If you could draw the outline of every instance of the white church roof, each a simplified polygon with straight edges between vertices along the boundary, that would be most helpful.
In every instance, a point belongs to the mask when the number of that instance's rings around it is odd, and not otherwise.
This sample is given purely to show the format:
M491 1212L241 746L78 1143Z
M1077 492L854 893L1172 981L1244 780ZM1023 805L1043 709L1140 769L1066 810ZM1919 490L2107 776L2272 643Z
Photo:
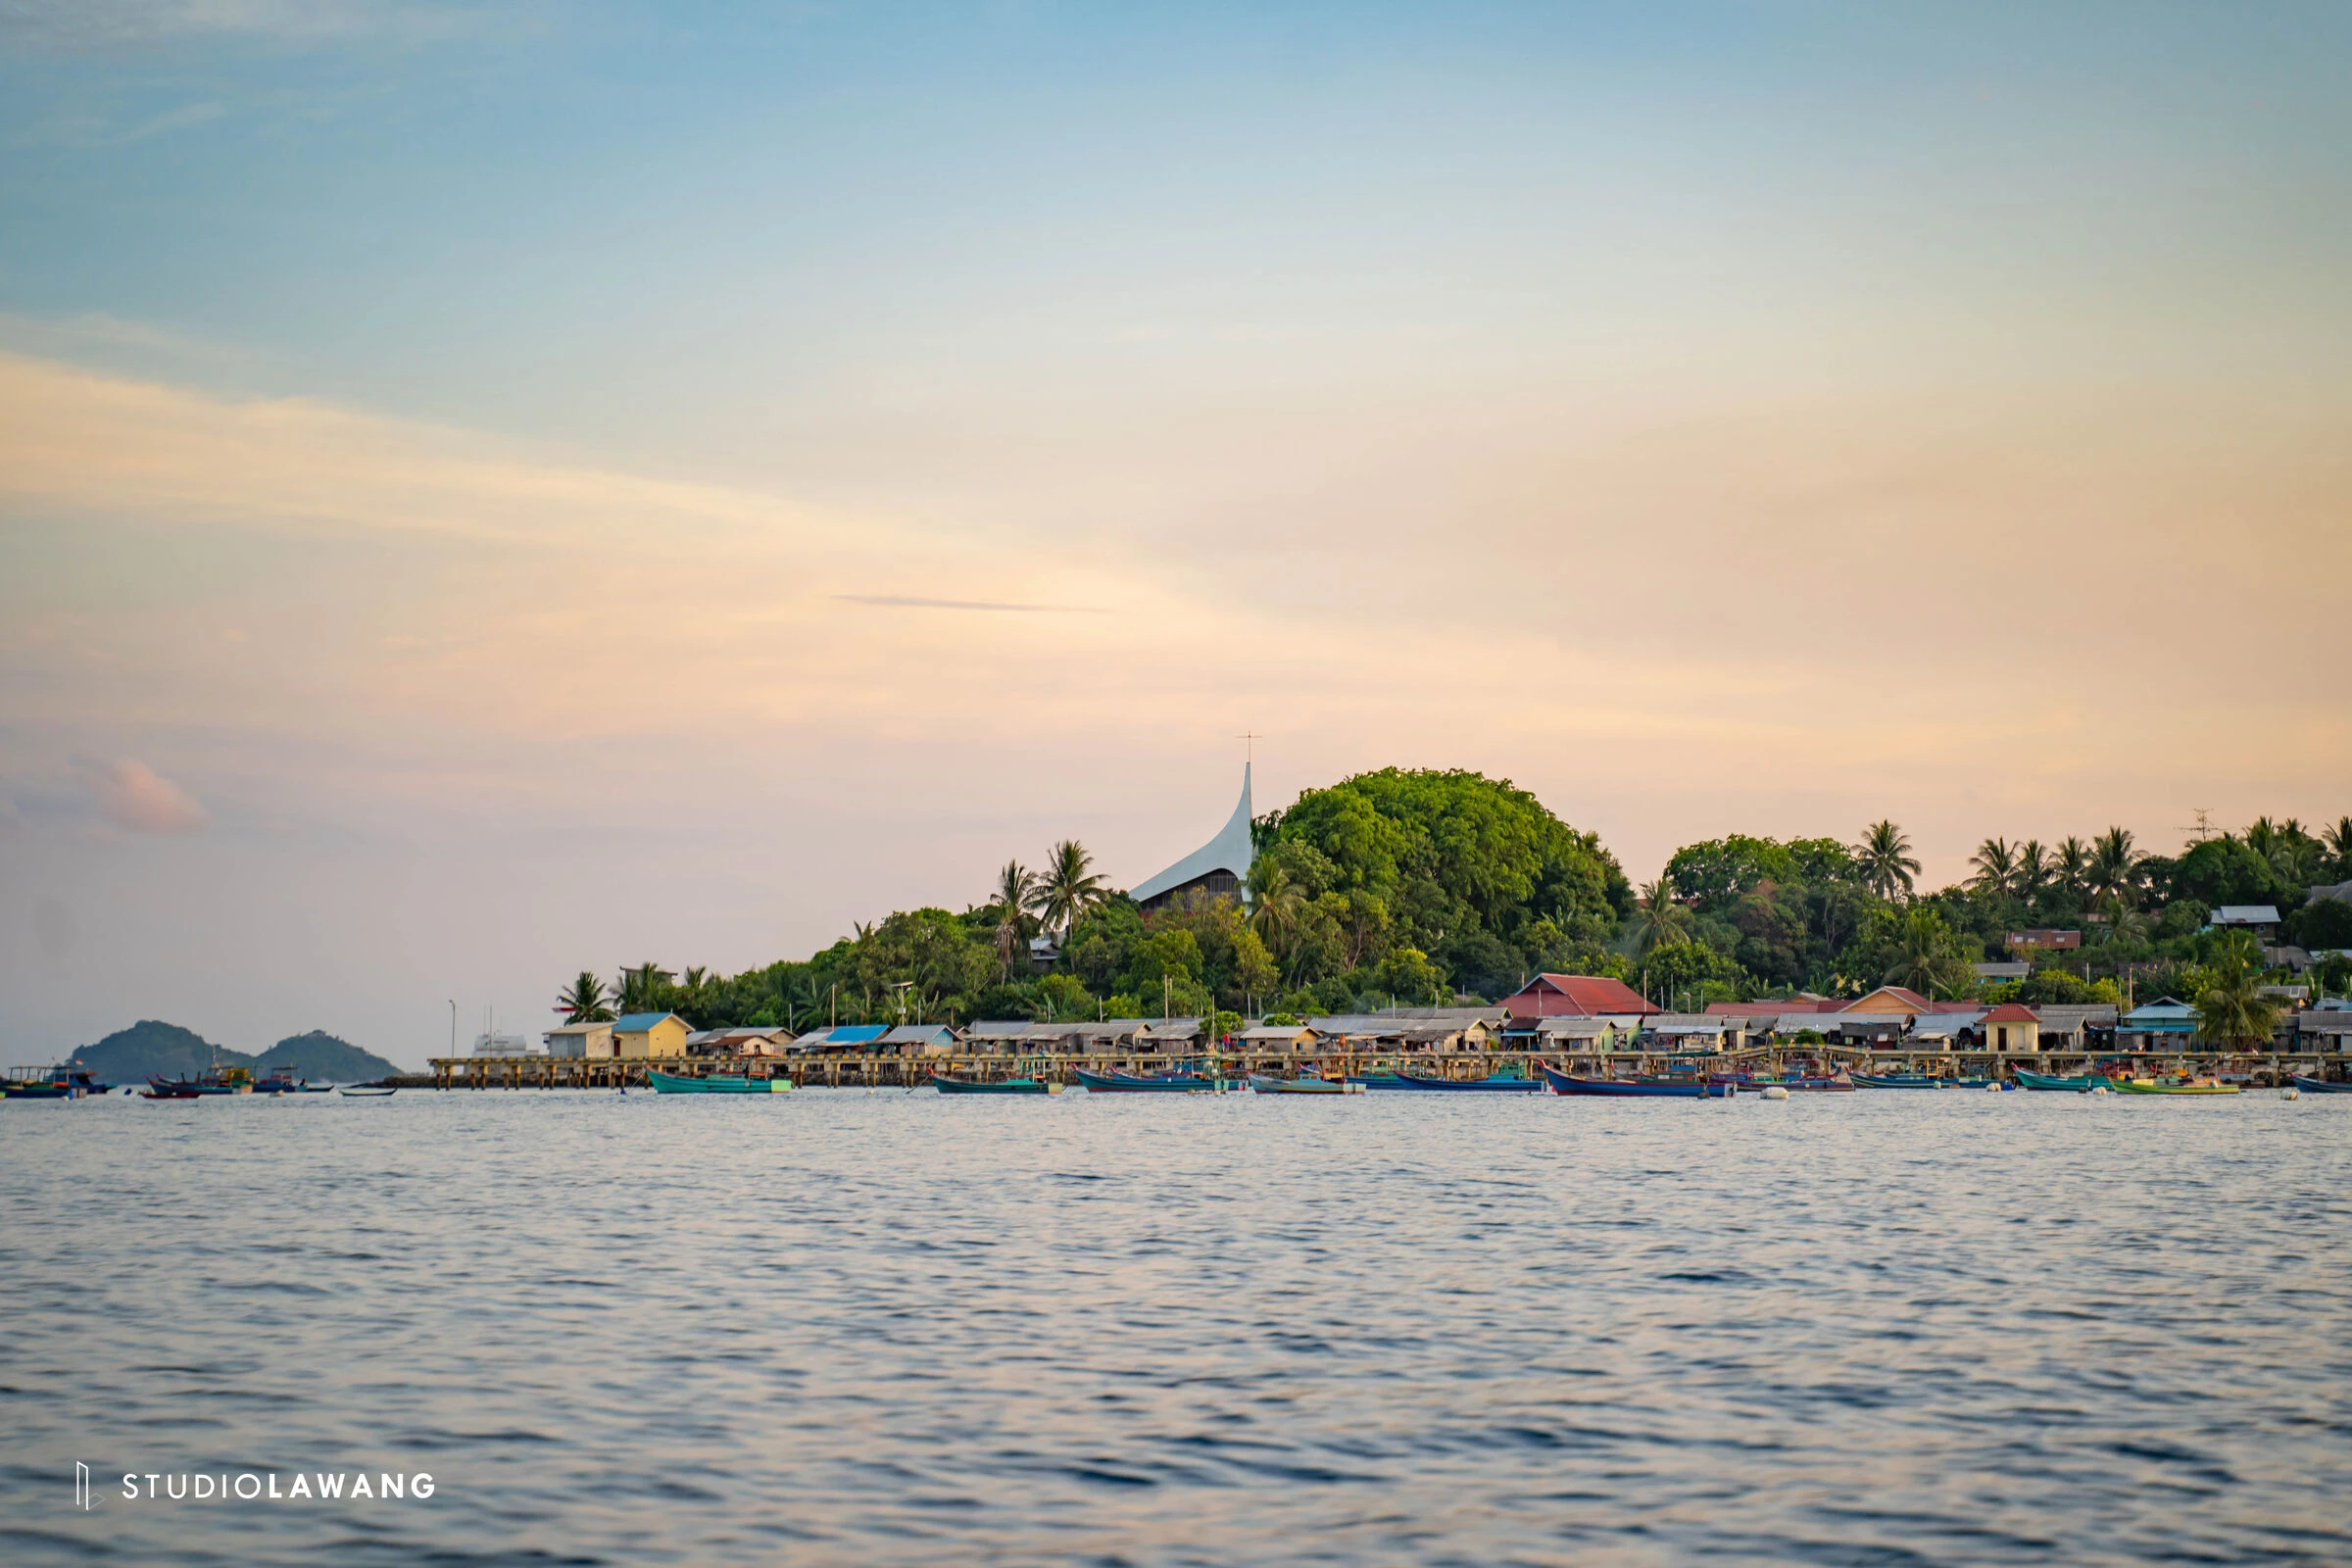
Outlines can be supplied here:
M1252 859L1250 770L1247 762L1240 800L1229 821L1209 843L1131 890L1131 895L1139 904L1220 870L1245 879Z

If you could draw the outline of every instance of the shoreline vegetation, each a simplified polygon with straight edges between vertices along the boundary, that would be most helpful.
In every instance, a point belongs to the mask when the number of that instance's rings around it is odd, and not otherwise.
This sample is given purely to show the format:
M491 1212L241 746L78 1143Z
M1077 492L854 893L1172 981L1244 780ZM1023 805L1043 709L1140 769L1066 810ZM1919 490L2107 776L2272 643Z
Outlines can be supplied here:
M556 999L565 1022L606 1021L616 1013L675 1012L695 1030L1119 1017L1199 1017L1227 1033L1249 1016L1278 1021L1404 1006L1488 1004L1544 971L1615 976L1669 1011L1797 996L1856 997L1888 982L1936 999L2064 1004L2178 997L2196 1005L2213 1040L2266 1039L2278 1008L2262 988L2297 982L2341 995L2352 977L2352 904L2310 891L2352 879L2352 816L2315 833L2292 819L2197 837L2172 857L2144 852L2122 827L2054 844L1985 839L1965 883L1925 891L1907 836L1889 819L1867 825L1854 841L1729 836L1681 848L1655 880L1636 889L1596 835L1565 824L1528 792L1471 771L1388 769L1356 775L1254 819L1250 905L1198 895L1150 913L1103 884L1081 844L1054 844L1042 872L1007 863L987 904L895 911L809 956L727 975L644 962L606 982L585 970ZM2217 907L2274 906L2282 921L2277 940L2324 956L2301 975L2247 930L2210 927ZM2077 932L2081 946L2009 948L2009 935ZM2021 979L1988 979L1974 966L2018 958L2032 965Z

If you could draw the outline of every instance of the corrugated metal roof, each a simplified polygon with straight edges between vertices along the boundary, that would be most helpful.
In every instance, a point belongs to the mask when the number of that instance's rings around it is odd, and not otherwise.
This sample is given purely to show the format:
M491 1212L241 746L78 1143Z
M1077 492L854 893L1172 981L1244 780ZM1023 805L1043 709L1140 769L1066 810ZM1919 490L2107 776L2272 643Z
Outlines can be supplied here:
M2280 917L2275 906L2225 906L2214 908L2209 917L2210 924L2250 924L2278 923Z
M666 1019L677 1017L673 1012L640 1012L621 1016L615 1020L612 1026L616 1032L643 1032Z

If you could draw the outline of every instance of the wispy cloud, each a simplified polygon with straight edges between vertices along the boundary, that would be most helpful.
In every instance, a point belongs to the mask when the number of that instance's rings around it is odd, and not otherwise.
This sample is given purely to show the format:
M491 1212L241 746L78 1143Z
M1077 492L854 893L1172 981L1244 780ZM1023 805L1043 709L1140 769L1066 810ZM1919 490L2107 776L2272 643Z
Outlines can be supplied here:
M142 834L178 834L198 831L209 819L204 808L180 786L133 759L92 769L94 790L105 818L119 828Z
M835 601L875 607L956 611L1072 614L1109 614L1115 612L1108 608L1060 605L930 598L897 595L836 594L831 596Z

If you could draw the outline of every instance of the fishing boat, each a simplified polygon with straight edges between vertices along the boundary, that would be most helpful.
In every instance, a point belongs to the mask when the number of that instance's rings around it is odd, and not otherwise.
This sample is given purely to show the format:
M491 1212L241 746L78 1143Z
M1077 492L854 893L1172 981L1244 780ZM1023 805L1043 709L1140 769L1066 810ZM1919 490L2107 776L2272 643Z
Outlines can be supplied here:
M31 1100L73 1100L107 1094L113 1086L97 1083L89 1072L78 1068L31 1066L11 1069L8 1079L0 1082L0 1098Z
M2293 1087L2306 1092L2332 1094L2352 1094L2352 1082L2332 1082L2296 1074L2290 1075Z
M1346 1082L1370 1090L1396 1091L1413 1089L1413 1085L1407 1082L1401 1074L1392 1071L1373 1071L1346 1076Z
M1091 1092L1141 1092L1185 1093L1214 1092L1222 1087L1219 1081L1187 1071L1146 1076L1112 1073L1098 1073L1076 1068L1076 1075L1081 1085Z
M2171 1081L2124 1078L2112 1081L2110 1087L2119 1093L2138 1095L2202 1096L2240 1094L2240 1085L2223 1083L2212 1080L2182 1080Z
M1527 1093L1544 1091L1544 1085L1540 1079L1494 1076L1474 1080L1457 1080L1423 1076L1398 1072L1396 1076L1399 1081L1398 1087L1422 1091Z
M648 1081L658 1094L747 1094L761 1095L786 1093L792 1088L789 1078L754 1078L738 1075L715 1075L701 1077L675 1075L648 1068Z
M395 1095L398 1091L396 1086L370 1085L348 1085L338 1087L336 1091L339 1095L356 1098L380 1098Z
M253 1082L252 1092L258 1095L276 1095L325 1093L330 1086L312 1086L305 1080L292 1077L281 1071L274 1071Z
M980 1081L960 1079L933 1072L930 1076L931 1085L941 1094L1016 1095L1037 1095L1049 1093L1049 1086L1040 1080L1023 1077L993 1081Z
M1629 1098L1732 1098L1733 1090L1729 1084L1711 1084L1700 1079L1625 1079L1586 1078L1563 1073L1543 1065L1540 1070L1551 1093L1564 1096Z
M2099 1074L2055 1075L2035 1073L2020 1068L2014 1070L2015 1079L2024 1090L2051 1092L2068 1091L2082 1093L2097 1088L2111 1088L2115 1080Z
M207 1073L196 1078L165 1079L158 1074L149 1078L150 1089L157 1091L151 1098L185 1099L247 1094L251 1092L251 1076L242 1069L230 1069L225 1073Z
M1252 1073L1249 1081L1253 1092L1260 1094L1304 1095L1339 1095L1363 1092L1360 1088L1343 1081L1316 1078L1281 1079Z
M1984 1077L1949 1077L1916 1073L1865 1074L1859 1072L1850 1074L1852 1084L1861 1088L1887 1090L1939 1090L1950 1089L1983 1091L1990 1081Z

